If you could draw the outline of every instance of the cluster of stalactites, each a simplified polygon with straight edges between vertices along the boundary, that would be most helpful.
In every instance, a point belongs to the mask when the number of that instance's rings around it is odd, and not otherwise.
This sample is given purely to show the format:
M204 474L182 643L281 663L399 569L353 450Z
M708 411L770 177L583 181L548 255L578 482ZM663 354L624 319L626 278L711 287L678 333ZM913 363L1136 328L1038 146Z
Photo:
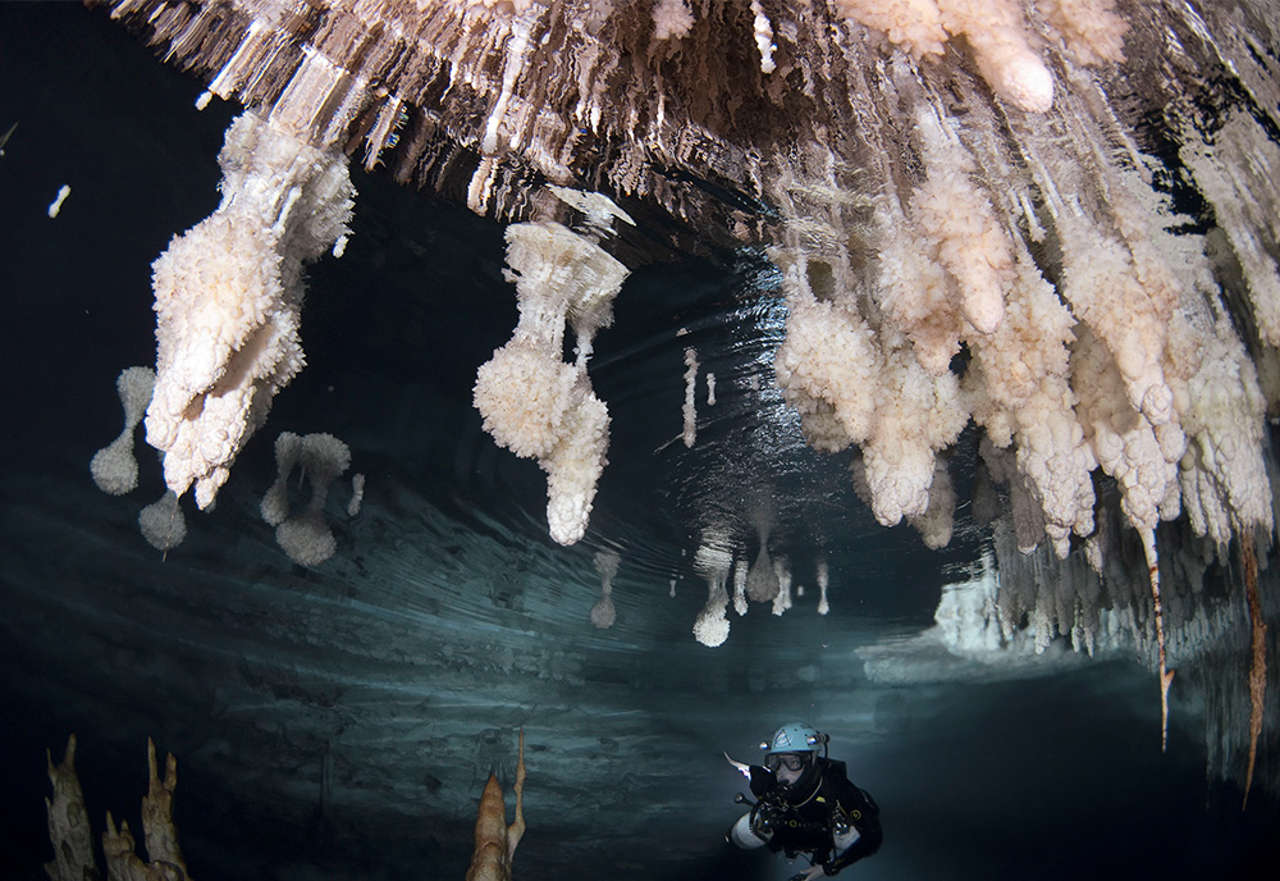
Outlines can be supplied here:
M885 3L878 0L832 0L840 16L866 26L918 60L942 56L946 42L962 36L973 53L976 66L993 92L1027 111L1044 112L1053 104L1054 78L1036 48L1041 39L1030 22L1024 5L1013 0L915 0ZM1122 60L1127 23L1115 13L1113 0L1038 0L1032 5L1039 27L1062 42L1075 60L1088 64Z
M620 194L654 200L676 218L700 225L713 218L739 239L760 239L762 219L725 206L669 172L678 169L700 179L731 182L758 198L783 164L770 145L805 141L824 132L853 131L862 121L862 98L851 94L863 74L892 57L923 71L937 71L958 58L1012 108L1033 113L1048 109L1056 92L1053 56L1061 55L1078 64L1105 64L1121 59L1126 25L1108 0L987 0L917 0L889 3L854 0L793 4L772 0L652 0L638 4L581 0L340 0L291 12L273 0L93 0L140 28L171 57L208 78L208 94L258 108L282 130L317 145L340 142L359 132L367 168L386 161L401 177L451 190L465 184L469 206L507 219L521 214L530 173L564 186L589 181ZM754 55L755 69L741 65Z
M945 586L935 616L934 636L954 655L999 665L1071 663L1057 650L1067 645L1076 653L1093 657L1135 653L1149 668L1159 668L1161 648L1155 624L1156 610L1144 561L1132 534L1122 528L1119 510L1100 512L1096 533L1086 542L1086 552L1060 561L1044 548L1023 555L990 484L981 480L975 494L975 516L993 526L993 541L966 581ZM1268 687L1276 688L1276 667L1267 664L1263 642L1265 635L1252 541L1240 541L1238 549L1248 608L1236 597L1224 597L1209 588L1208 577L1219 551L1211 541L1188 535L1187 523L1164 527L1175 535L1162 556L1161 569L1172 575L1163 591L1165 652L1172 661L1198 671L1186 688L1212 709L1205 716L1209 771L1244 784L1246 806L1254 774ZM1263 767L1264 785L1275 791L1280 775ZM1238 682L1247 669L1248 689Z
M1150 183L1153 161L1135 151L1130 161L1103 160L1094 146L1116 136L1087 103L1066 94L1043 137L1029 133L1011 149L991 138L979 113L962 126L925 95L917 95L913 146L921 171L903 195L888 187L855 213L827 198L824 210L815 210L814 192L839 192L835 174L804 186L784 181L779 201L790 210L786 242L771 251L789 308L787 336L775 359L776 378L814 448L835 452L855 444L854 486L886 526L907 518L933 547L946 543L954 499L944 452L971 418L984 432L982 460L995 481L1008 485L1018 546L1026 553L1047 537L1060 558L1094 530L1094 471L1115 479L1125 519L1146 538L1153 565L1155 526L1184 512L1195 531L1224 547L1233 532L1272 531L1272 513L1262 445L1266 404L1253 363L1231 320L1203 238L1168 233L1176 217ZM844 243L862 235L878 256L860 263ZM1254 273L1276 283L1275 263ZM1016 157L1030 172L1013 172ZM1280 161L1275 147L1261 156Z
M257 107L271 129L305 144L327 146L361 132L369 167L384 158L417 181L465 179L472 208L504 214L534 203L518 190L537 177L562 185L590 179L611 192L655 202L677 218L751 242L770 241L792 311L778 378L819 449L862 448L855 476L881 522L916 521L933 545L945 541L949 490L939 456L971 417L1013 464L987 462L1010 482L1024 548L1047 537L1059 554L1092 529L1095 470L1115 478L1129 522L1149 537L1158 519L1184 511L1196 529L1223 544L1233 532L1272 525L1260 458L1262 398L1253 366L1225 313L1201 238L1166 233L1170 214L1152 188L1150 165L1104 89L1110 67L1153 47L1178 46L1160 75L1134 80L1177 138L1182 166L1214 210L1222 233L1211 243L1243 278L1260 346L1280 339L1274 187L1280 156L1247 107L1227 109L1214 142L1199 137L1193 102L1209 67L1222 71L1257 108L1274 107L1275 79L1249 50L1241 19L1266 27L1265 4L1239 19L1214 7L1161 1L1127 22L1111 0L930 0L803 3L664 0L634 4L524 0L368 0L333 3L316 16L286 16L268 0L207 0L175 7L161 0L104 0L177 58L211 77L209 92ZM301 363L291 318L295 261L278 253L282 192L261 191L228 205L178 243L215 237L248 258L238 284L277 300L266 346L277 355L226 416L211 457L176 433L179 414L192 412L219 377L175 376L164 339L148 432L165 448L168 483L177 491L196 480L198 504L207 505L273 392ZM226 215L247 203L264 209L272 236L249 236ZM721 203L687 180L732 181L749 199ZM972 358L961 380L949 364L962 344ZM607 418L600 404L588 420L598 441ZM753 198L776 209L780 222L746 208ZM237 325L209 338L235 345L243 334ZM157 263L157 299L168 268ZM743 68L744 47L760 64ZM557 387L579 383L562 371Z

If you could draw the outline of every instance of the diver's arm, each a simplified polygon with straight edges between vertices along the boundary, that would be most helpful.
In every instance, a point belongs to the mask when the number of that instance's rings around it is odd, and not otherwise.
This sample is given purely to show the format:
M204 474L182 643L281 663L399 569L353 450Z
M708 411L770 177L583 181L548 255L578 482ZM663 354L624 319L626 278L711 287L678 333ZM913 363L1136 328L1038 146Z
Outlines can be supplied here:
M860 825L851 825L844 834L833 834L833 841L835 845L835 852L833 857L823 864L824 872L828 875L834 875L842 869L863 858L874 854L879 848L883 840L883 835L878 817L873 815L862 818Z
M832 858L821 866L826 875L833 875L849 865L876 852L882 843L883 837L878 819L873 819L861 829L852 826L845 835L833 835L836 853Z
M765 796L777 786L777 779L774 773L761 766L755 765L749 765L749 786L753 794L759 798Z
M844 791L837 801L846 822L841 824L842 828L833 828L832 833L834 848L833 857L822 866L826 874L833 875L849 865L876 852L884 839L879 818L879 808L864 792L845 779Z

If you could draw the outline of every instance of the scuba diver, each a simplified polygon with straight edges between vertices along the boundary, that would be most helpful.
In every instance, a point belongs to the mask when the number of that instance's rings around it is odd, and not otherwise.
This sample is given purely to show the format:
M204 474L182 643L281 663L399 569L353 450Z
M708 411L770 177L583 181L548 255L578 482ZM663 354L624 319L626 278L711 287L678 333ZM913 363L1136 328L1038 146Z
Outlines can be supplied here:
M734 801L752 806L749 812L741 816L726 835L726 840L745 850L767 845L772 852L784 851L789 859L803 852L810 858L811 868L794 876L790 881L808 881L822 874L831 875L878 850L882 841L878 807L871 795L848 780L844 763L827 758L828 736L799 721L782 725L761 748L765 750L763 767L729 760L750 782L750 790L758 798L754 804L740 792Z

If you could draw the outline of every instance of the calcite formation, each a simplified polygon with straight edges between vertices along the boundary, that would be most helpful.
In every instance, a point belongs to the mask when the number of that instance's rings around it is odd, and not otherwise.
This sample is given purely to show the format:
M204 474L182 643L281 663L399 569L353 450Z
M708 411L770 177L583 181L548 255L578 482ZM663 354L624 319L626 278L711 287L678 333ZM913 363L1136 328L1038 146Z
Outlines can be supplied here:
M563 544L582 537L607 446L608 412L591 392L584 362L560 364L558 336L590 266L610 266L597 290L612 293L631 264L679 249L751 248L776 264L789 317L775 364L777 382L814 448L835 453L857 446L851 478L882 524L915 523L932 547L946 543L955 503L947 452L971 421L982 431L983 480L1006 487L1017 551L1048 545L1060 560L1081 546L1100 570L1099 522L1118 505L1145 557L1164 699L1173 674L1166 669L1157 541L1159 523L1182 517L1221 554L1232 541L1270 543L1273 527L1264 420L1280 411L1279 153L1276 1L1119 3L1112 0L805 0L663 0L633 3L521 0L94 0L207 83L208 94L243 102L273 140L320 151L308 167L330 180L340 152L506 222L522 316L514 337L481 371L475 398L495 439L548 470L550 531ZM163 338L148 437L165 449L169 486L207 504L261 410L240 406L218 438L184 437L180 420L208 383L177 376ZM727 523L702 522L694 569L708 580L709 599L694 632L708 646L725 640L731 561L747 556ZM555 198L590 218L601 204L645 222L646 236L625 232L605 250L589 231L578 244ZM199 305L167 297L169 276L186 272L177 243L156 268L161 323ZM291 375L296 357L262 376L264 401ZM1067 629L1084 645L1098 638L1088 615ZM297 305L284 284L279 314L288 325ZM334 227L342 226L343 190L331 188ZM1094 495L1099 480L1115 482L1115 503ZM510 378L526 377L529 391L511 399ZM533 300L551 305L545 322L527 310ZM280 248L261 246L263 265L281 260ZM289 205L283 193L262 191L267 206Z

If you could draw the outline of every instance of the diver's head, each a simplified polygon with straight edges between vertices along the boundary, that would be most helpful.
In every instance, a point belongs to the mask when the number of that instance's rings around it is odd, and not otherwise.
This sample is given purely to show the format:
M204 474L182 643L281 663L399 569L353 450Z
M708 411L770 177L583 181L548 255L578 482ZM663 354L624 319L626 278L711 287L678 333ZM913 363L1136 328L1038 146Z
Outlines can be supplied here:
M782 783L790 785L797 783L809 768L813 766L815 753L810 751L788 752L790 753L775 752L767 754L764 761L766 768L774 773L777 780Z
M769 741L760 745L765 751L764 766L773 773L780 783L793 787L805 786L817 777L818 750L828 742L826 736L804 722L792 722L784 725L775 731Z

